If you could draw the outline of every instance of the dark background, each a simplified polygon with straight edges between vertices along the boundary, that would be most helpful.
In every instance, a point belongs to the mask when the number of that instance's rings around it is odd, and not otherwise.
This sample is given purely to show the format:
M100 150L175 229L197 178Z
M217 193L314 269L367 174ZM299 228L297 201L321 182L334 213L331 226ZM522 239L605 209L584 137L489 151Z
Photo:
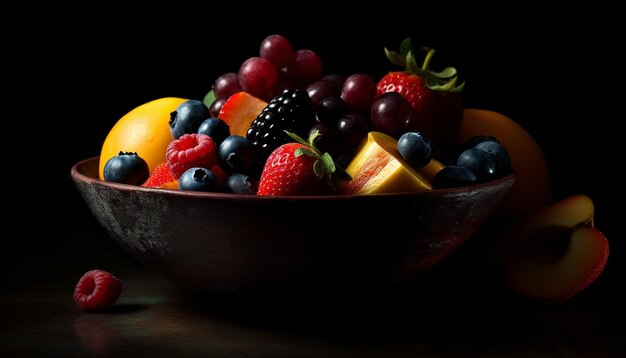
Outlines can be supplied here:
M5 240L13 250L2 250L2 265L7 263L12 276L1 292L11 292L16 284L22 289L6 300L18 308L22 290L33 297L44 294L29 280L36 276L39 283L48 281L41 268L50 266L50 277L69 270L55 270L69 254L82 258L84 262L106 264L114 245L99 228L70 180L70 167L80 160L97 155L110 128L129 110L154 99L169 96L202 99L216 77L225 72L235 72L246 58L257 55L261 40L274 32L288 37L296 49L308 48L320 53L327 73L367 73L377 79L393 68L384 57L383 47L396 48L403 38L411 37L415 46L429 46L438 50L432 67L455 66L467 83L464 95L465 106L499 111L516 120L533 135L545 152L553 174L554 200L580 193L589 195L596 205L596 226L608 236L611 251L606 270L578 301L563 309L531 311L526 326L534 327L538 311L546 316L535 328L561 315L561 322L602 322L589 340L602 347L602 337L610 333L614 342L624 324L610 312L623 304L618 293L624 281L626 249L619 226L622 199L620 174L623 139L618 127L624 119L622 90L613 89L623 83L622 63L617 54L623 40L619 38L620 12L600 3L551 10L531 3L458 7L441 1L436 3L410 2L411 6L388 2L348 1L341 10L337 1L248 3L211 1L199 6L190 1L145 1L133 3L112 1L73 5L53 3L28 6L5 16L17 16L15 27L6 26L5 88L10 94L5 115L5 143L4 170L8 201L9 216L5 220L15 234ZM25 343L33 332L27 322L21 327ZM56 281L50 281L51 291L64 293ZM11 322L22 322L21 312L13 312ZM71 291L73 277L61 279ZM559 330L548 324L541 332ZM125 256L121 249L113 255ZM40 305L48 301L30 300ZM589 318L600 311L598 319Z
M596 1L593 7L572 5L554 10L528 4L502 7L487 5L456 6L440 3L411 2L412 8L380 2L350 1L341 5L327 0L315 2L269 2L245 4L234 2L209 2L199 5L190 1L159 1L90 3L85 5L45 4L16 11L16 28L7 28L7 34L24 30L19 36L7 36L5 88L9 91L8 111L5 115L5 129L23 150L5 155L6 173L19 173L18 178L4 177L22 190L17 200L9 198L11 223L25 218L38 224L26 226L33 232L32 239L14 239L10 243L18 249L58 245L58 241L48 231L50 227L65 229L83 225L94 225L94 221L74 187L69 174L71 166L80 160L98 155L105 136L118 119L137 106L160 97L173 96L201 99L210 89L215 78L224 72L236 72L245 59L257 55L261 40L274 32L288 37L296 49L308 48L320 53L327 73L351 74L362 71L377 79L388 71L398 69L387 62L382 48L397 48L403 39L411 36L415 47L426 46L438 49L432 67L455 66L467 84L464 93L465 106L500 111L523 125L543 148L552 171L554 200L581 193L589 195L596 205L596 226L606 233L612 246L608 269L624 258L625 245L618 235L618 206L621 201L620 178L622 134L618 128L624 117L622 92L618 88L624 75L619 50L619 12Z
M246 58L257 55L260 42L268 34L279 33L289 38L296 49L309 48L319 53L325 63L325 72L347 74L365 72L376 78L395 68L384 58L383 47L396 49L404 37L412 37L415 47L428 46L438 50L432 67L456 66L466 82L465 106L500 111L516 120L534 136L544 150L553 174L555 199L578 193L589 194L597 205L597 225L604 231L617 233L609 205L616 196L618 157L621 141L617 123L623 120L618 94L609 88L619 82L621 64L616 56L617 30L616 12L599 5L594 8L571 5L566 9L552 10L539 7L507 5L506 9L490 6L454 7L450 5L414 2L412 8L394 7L384 2L348 2L342 10L331 1L297 3L266 2L249 5L214 1L201 6L184 1L152 1L120 5L111 2L81 7L64 7L39 8L43 18L31 40L21 40L17 58L34 64L20 75L20 96L34 115L38 131L46 134L36 144L42 154L45 176L44 200L35 197L38 205L54 210L60 203L70 203L67 223L74 224L73 216L83 217L86 211L69 178L69 168L78 160L97 155L108 131L120 117L138 105L160 97L171 96L200 99L210 90L213 80L224 72L236 71Z

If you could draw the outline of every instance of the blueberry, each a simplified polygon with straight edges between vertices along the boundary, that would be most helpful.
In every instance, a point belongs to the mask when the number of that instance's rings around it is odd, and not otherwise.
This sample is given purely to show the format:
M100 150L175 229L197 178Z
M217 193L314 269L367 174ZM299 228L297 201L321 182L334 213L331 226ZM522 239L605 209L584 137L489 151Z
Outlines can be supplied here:
M183 173L179 179L179 190L200 191L209 192L214 191L215 187L216 179L215 175L209 170L205 168L197 167L193 167L188 169Z
M497 160L493 154L478 148L472 148L464 151L457 159L457 165L465 168L471 171L477 178L480 182L484 182L492 180L498 177L499 174Z
M200 125L198 130L198 134L203 134L207 135L212 138L214 142L217 146L226 138L230 135L229 127L227 123L220 119L215 117L211 117L203 121Z
M226 182L225 187L226 191L237 194L253 195L257 193L258 183L254 181L251 177L240 173L236 173L229 176Z
M436 174L433 179L433 186L435 189L450 188L472 185L477 183L477 179L475 175L469 170L463 167L459 166L446 166Z
M498 139L492 136L482 135L476 135L471 137L470 137L463 145L465 149L469 149L474 147L480 143L488 141L491 141L499 143Z
M494 141L488 140L479 143L474 147L486 151L491 154L495 156L497 163L498 176L503 176L508 174L511 170L511 159L508 153L504 147L501 143Z
M414 168L421 168L428 164L432 158L432 148L429 140L425 138L418 132L407 132L401 135L397 143L397 149L405 161Z
M196 100L187 100L179 105L174 112L170 112L170 119L169 123L172 135L175 140L185 134L197 133L200 125L204 120L210 117L209 110L207 106L202 101Z
M256 169L257 159L256 149L250 140L238 135L233 135L224 139L220 145L218 150L219 162L220 167L228 174L236 173L240 173L248 175L252 175Z
M135 185L141 185L149 178L149 168L147 162L135 152L124 152L120 151L119 154L109 159L106 163L103 172L104 180L107 181Z

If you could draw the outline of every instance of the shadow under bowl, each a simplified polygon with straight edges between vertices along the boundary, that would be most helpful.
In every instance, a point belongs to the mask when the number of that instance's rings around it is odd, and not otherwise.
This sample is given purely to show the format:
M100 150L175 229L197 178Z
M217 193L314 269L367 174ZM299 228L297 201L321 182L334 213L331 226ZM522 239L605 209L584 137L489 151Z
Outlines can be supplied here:
M365 291L381 289L413 277L433 267L460 247L485 223L512 188L516 177L512 175L491 182L463 188L441 189L418 193L352 196L269 197L156 189L102 181L98 179L98 156L76 163L71 170L71 176L79 192L94 216L111 238L131 256L147 266L158 271L185 290L200 293L251 293L288 291L325 292L329 290Z

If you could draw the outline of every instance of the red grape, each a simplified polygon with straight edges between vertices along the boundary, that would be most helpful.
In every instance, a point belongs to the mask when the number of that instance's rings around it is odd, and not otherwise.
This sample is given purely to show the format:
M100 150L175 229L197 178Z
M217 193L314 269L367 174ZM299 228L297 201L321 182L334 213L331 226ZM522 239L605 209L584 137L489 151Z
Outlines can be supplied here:
M277 82L277 73L275 67L266 59L259 57L251 57L242 63L238 75L239 82L243 90L254 96L267 101L273 93Z
M288 39L280 35L275 34L268 36L261 42L260 51L260 56L265 59L266 59L274 65L277 70L281 69L289 65L293 61L295 56L292 45Z
M296 81L306 85L318 80L323 75L323 64L321 59L317 53L307 49L302 49L295 52L295 58L293 62L287 66L287 74Z
M213 88L216 98L223 97L228 97L233 94L241 91L242 89L239 83L238 74L231 72L229 73L225 73L220 76L216 79L214 83Z
M356 112L361 112L370 108L376 96L376 84L372 78L368 75L363 73L357 73L348 77L343 85L341 97L346 103L351 111Z
M368 120L364 115L352 113L340 118L337 125L338 132L344 147L346 150L351 151L355 149L367 135L369 128Z
M402 134L406 125L411 120L411 106L407 100L400 94L396 92L388 92L381 95L371 106L371 121L373 129L387 134L396 138Z

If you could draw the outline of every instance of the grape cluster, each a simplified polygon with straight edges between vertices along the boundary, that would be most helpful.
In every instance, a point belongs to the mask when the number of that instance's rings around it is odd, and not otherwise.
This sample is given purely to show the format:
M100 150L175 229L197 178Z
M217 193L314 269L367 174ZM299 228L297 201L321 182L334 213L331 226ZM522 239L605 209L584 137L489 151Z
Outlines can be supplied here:
M294 50L290 41L282 35L275 34L266 37L261 43L258 56L254 56L243 61L237 73L229 72L218 76L213 85L213 89L216 99L210 109L212 115L217 116L222 105L232 94L243 91L268 102L288 88L303 88L320 78L323 73L323 64L319 55L314 51L307 49Z
M348 160L370 130L380 131L398 138L404 131L405 125L411 115L411 107L404 97L394 92L377 97L376 81L367 73L355 73L348 75L332 73L325 74L322 60L318 54L308 49L295 50L289 40L283 36L276 34L267 37L261 42L259 55L246 59L240 67L238 73L224 73L216 79L212 87L216 99L210 107L211 116L217 116L223 104L231 95L240 91L244 91L267 102L281 95L285 89L301 89L307 92L311 100L317 119L309 131L318 130L321 134L316 140L316 144L320 150L328 152L337 159L344 158Z

